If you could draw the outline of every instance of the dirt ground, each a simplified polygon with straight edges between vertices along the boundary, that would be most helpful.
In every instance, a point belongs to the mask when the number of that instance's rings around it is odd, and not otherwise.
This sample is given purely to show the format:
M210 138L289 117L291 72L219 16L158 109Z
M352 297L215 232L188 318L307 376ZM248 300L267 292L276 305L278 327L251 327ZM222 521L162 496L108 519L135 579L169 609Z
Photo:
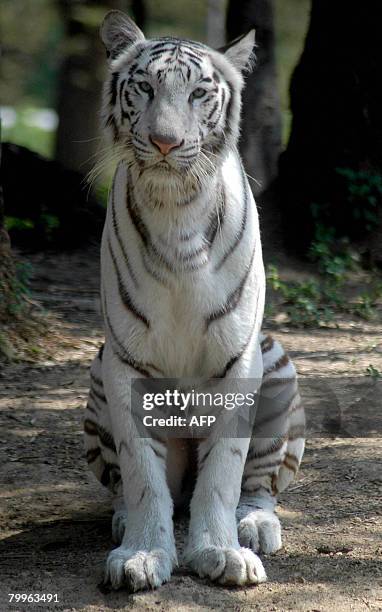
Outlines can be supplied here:
M276 612L290 610L319 611L382 610L382 381L366 375L366 368L371 364L382 371L382 321L367 324L349 320L342 321L337 329L293 330L281 324L271 332L283 342L296 363L308 412L310 434L302 467L297 480L280 499L279 512L283 525L283 549L274 556L263 556L269 581L261 586L242 589L217 587L192 575L182 566L176 570L170 583L155 591L131 595L125 591L109 592L100 587L105 557L112 546L110 528L111 511L108 496L87 470L82 443L81 419L87 391L89 365L103 338L98 299L98 256L95 250L66 255L36 255L28 258L33 264L33 298L41 303L50 328L49 336L36 347L34 360L4 366L0 372L0 413L2 440L0 463L1 498L0 583L0 612L11 610L72 610L78 612L121 610L250 610ZM8 593L45 593L57 594L60 603L10 605ZM186 520L182 519L175 524L180 547L186 532Z

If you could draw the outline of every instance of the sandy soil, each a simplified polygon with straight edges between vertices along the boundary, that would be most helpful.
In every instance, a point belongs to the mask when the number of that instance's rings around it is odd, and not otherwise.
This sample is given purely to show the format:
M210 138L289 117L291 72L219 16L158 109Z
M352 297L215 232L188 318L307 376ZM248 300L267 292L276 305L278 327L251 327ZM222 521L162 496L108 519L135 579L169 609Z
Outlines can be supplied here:
M285 345L296 362L309 415L310 435L302 467L297 480L280 499L279 513L284 527L284 547L278 554L263 559L270 580L259 587L242 589L217 587L192 575L183 567L176 570L170 583L153 592L131 595L125 591L109 592L100 587L105 556L111 547L110 526L111 511L108 496L88 472L84 458L81 427L81 418L88 385L88 367L102 340L102 330L98 302L98 257L96 252L89 251L66 255L38 255L31 258L34 267L33 296L42 303L51 333L36 348L36 360L4 366L0 372L0 416L3 442L0 455L1 507L0 563L1 567L0 610L72 610L78 612L121 610L201 610L316 611L382 610L382 382L364 375L369 364L382 370L382 322L367 324L349 320L341 322L338 329L300 331L281 326L273 332ZM44 593L58 593L59 604L8 604L8 593ZM180 547L186 532L186 519L175 523Z

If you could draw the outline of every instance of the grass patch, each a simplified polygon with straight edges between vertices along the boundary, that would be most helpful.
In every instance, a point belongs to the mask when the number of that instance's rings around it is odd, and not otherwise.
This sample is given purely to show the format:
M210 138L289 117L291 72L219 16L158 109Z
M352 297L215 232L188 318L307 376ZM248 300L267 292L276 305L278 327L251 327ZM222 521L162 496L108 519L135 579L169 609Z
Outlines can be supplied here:
M318 271L317 275L309 279L301 281L283 280L276 265L268 265L266 273L268 285L275 297L275 302L266 307L266 316L271 319L280 314L287 324L298 327L318 327L335 325L339 315L347 315L365 320L371 320L376 317L378 307L382 299L382 280L376 270L363 281L364 288L354 290L354 281L357 276L362 276L363 272L361 267L359 254L354 251L346 239L338 240L335 236L334 230L318 225L316 231L316 240L312 243L310 251L310 258L316 264Z

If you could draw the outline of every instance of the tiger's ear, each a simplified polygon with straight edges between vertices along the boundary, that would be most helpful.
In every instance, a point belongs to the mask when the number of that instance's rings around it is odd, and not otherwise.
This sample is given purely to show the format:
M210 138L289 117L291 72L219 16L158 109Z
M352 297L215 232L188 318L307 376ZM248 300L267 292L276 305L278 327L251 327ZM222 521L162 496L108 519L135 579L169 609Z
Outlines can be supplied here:
M218 49L218 51L224 54L229 60L240 72L251 71L254 64L255 30L251 29L248 33L241 36L228 43L228 44Z
M144 34L142 32L134 22L123 12L116 10L112 10L105 16L100 29L101 38L105 46L108 58L113 61L116 57L129 46L139 41L145 40Z

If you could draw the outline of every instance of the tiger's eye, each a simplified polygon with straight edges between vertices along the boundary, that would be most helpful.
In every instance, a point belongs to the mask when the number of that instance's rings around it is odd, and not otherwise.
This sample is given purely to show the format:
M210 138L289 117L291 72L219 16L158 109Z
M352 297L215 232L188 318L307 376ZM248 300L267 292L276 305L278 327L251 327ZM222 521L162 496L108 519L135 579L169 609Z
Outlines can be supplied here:
M206 94L206 90L202 88L197 88L191 93L190 98L190 100L197 99L201 98L202 97Z
M138 83L139 88L144 92L148 94L152 94L153 93L153 89L149 83L145 81L142 81Z

